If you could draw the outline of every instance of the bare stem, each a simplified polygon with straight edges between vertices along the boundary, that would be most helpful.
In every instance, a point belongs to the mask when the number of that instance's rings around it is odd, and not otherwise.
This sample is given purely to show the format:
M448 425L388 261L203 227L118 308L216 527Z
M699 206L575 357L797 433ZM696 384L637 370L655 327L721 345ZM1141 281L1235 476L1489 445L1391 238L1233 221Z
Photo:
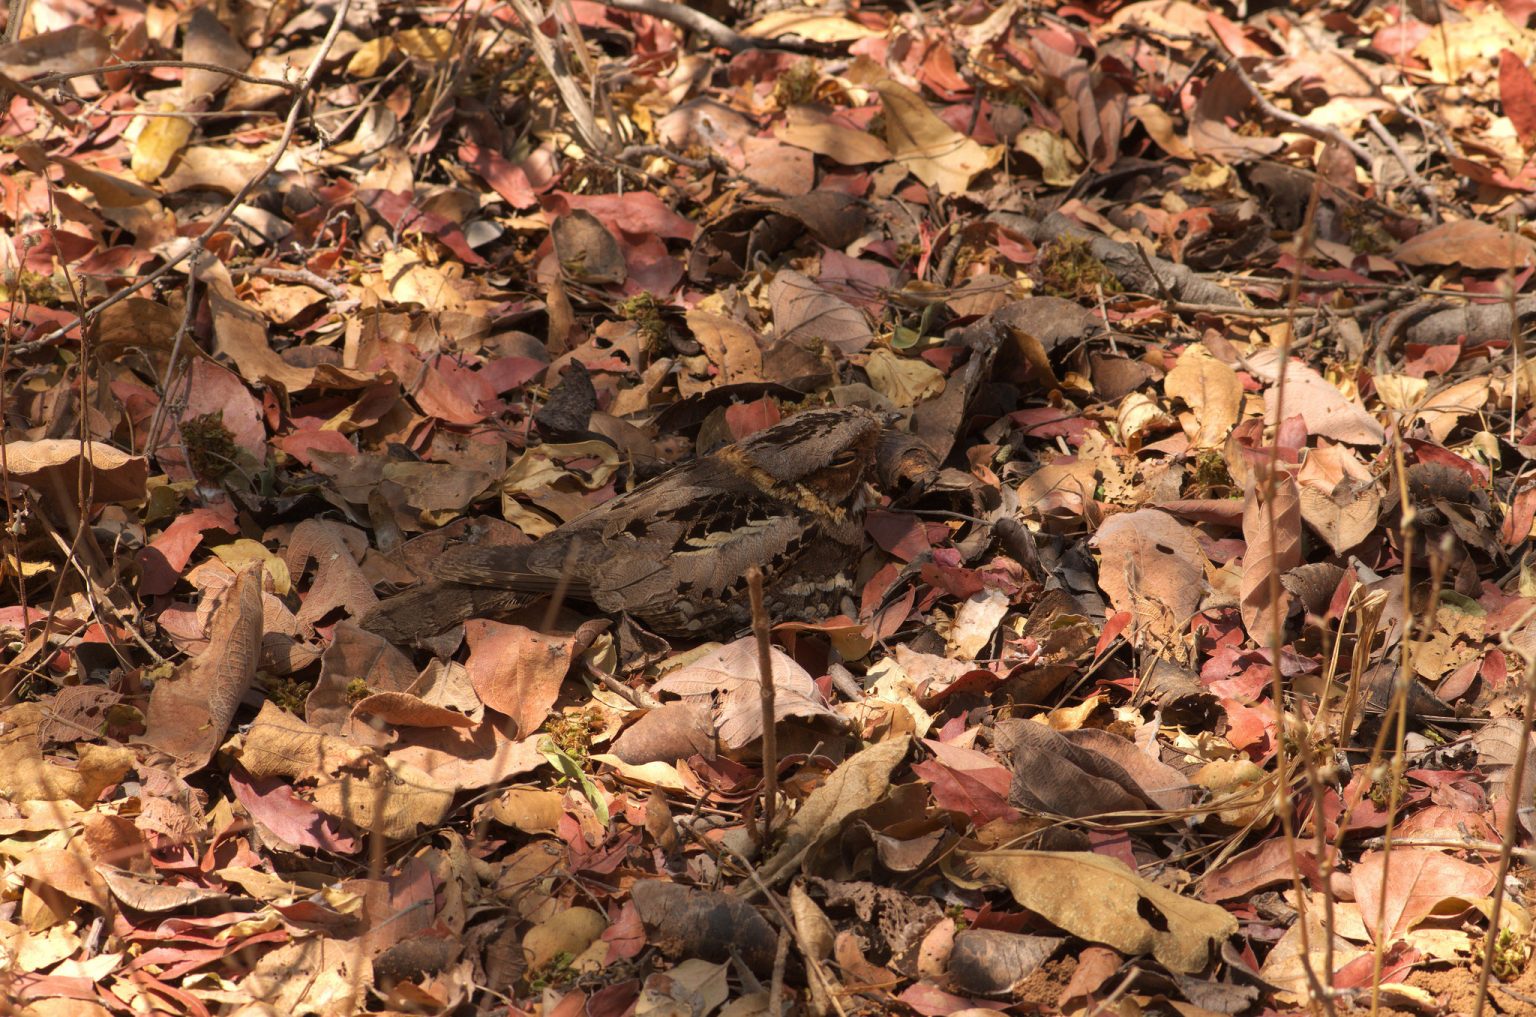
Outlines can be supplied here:
M763 775L762 838L765 845L769 842L772 832L778 788L777 783L778 757L775 720L776 714L775 697L769 636L769 620L764 604L762 573L756 565L747 570L747 576L753 629L757 644L760 679L760 696L763 730L762 741Z

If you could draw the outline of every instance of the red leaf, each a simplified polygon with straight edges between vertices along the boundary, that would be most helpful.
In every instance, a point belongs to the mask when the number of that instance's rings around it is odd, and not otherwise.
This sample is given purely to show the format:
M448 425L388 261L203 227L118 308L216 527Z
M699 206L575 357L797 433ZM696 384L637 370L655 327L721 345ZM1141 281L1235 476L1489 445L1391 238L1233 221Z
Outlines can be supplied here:
M1499 79L1500 97L1506 114L1514 125L1521 145L1529 152L1536 144L1536 79L1520 57L1508 48L1501 51L1499 61Z

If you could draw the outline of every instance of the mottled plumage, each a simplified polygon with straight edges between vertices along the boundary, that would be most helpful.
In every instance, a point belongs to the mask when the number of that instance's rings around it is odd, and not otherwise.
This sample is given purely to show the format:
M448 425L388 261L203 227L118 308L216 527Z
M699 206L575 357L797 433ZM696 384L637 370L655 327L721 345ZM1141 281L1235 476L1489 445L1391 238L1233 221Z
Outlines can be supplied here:
M745 572L754 564L764 572L767 609L775 621L817 618L840 610L862 545L864 511L871 498L883 430L878 417L859 408L809 410L667 473L573 519L531 544L513 547L460 546L448 549L433 566L434 581L384 601L364 619L364 626L401 642L431 634L483 610L508 609L517 597L552 593L563 582L566 596L614 614L627 614L659 634L701 637L726 637L749 626Z

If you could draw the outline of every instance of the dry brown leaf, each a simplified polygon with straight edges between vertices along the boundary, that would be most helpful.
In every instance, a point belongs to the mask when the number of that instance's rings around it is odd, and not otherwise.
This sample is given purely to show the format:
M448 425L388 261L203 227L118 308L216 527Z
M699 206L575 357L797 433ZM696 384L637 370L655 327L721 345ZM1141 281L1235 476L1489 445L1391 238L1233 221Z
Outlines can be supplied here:
M741 749L762 737L763 729L757 641L749 635L713 650L668 674L652 688L655 693L677 695L692 700L715 701L715 721L721 746L729 750ZM822 701L808 672L777 647L770 648L770 667L775 690L775 721L791 717L837 717Z
M861 352L874 338L874 333L863 313L842 299L827 292L807 276L791 270L777 272L768 289L768 297L773 309L775 336L799 346L815 349L828 345L846 355Z
M250 64L250 56L221 22L211 6L200 5L194 7L185 31L182 56L187 62L208 64L243 72ZM232 80L228 75L200 67L191 67L186 70L183 80L183 99L206 107L206 100L225 87Z
M1265 483L1257 476L1247 492L1243 518L1243 536L1246 543L1240 583L1240 611L1249 636L1256 644L1268 646L1277 625L1283 626L1290 595L1277 580L1271 588L1271 578L1282 576L1301 563L1301 521L1300 500L1295 477L1288 471L1278 467L1281 471L1274 482L1273 503L1264 503ZM1273 531L1271 527L1271 509L1273 516Z
M835 834L850 814L875 804L890 790L890 774L906 755L911 741L905 735L866 748L844 761L823 784L813 791L787 825L782 846L760 869L763 882L770 886L793 874L809 851L824 838Z
M955 130L938 117L920 96L892 80L886 79L876 85L884 105L886 118L886 139L896 163L906 168L921 181L950 197L966 192L975 176L997 164L1003 152L1000 147L986 148Z
M1231 367L1217 360L1202 346L1192 345L1187 347L1165 379L1165 393L1171 399L1181 399L1193 412L1193 419L1185 422L1185 430L1193 447L1199 449L1220 447L1239 418L1243 398L1242 385Z
M763 358L757 335L746 324L729 317L695 308L688 311L686 317L688 328L719 372L718 384L726 385L763 380Z
M1400 245L1393 254L1394 259L1403 264L1414 266L1436 265L1453 266L1476 270L1514 270L1530 264L1536 253L1536 247L1530 240L1502 229L1494 224L1477 220L1461 220L1432 227Z
M786 123L775 127L774 136L780 141L826 157L843 165L856 165L888 162L893 156L883 142L870 133L845 125L810 107L792 105L786 114Z
M1355 445L1380 445L1385 438L1381 425L1357 403L1350 400L1318 372L1292 359L1287 365L1283 417L1301 416L1306 425L1308 433ZM1262 349L1244 362L1251 372L1271 384L1265 393L1266 423L1272 426L1277 422L1279 387L1274 383L1278 378L1278 350Z
M1374 531L1379 517L1383 495L1369 468L1348 447L1341 445L1321 445L1309 452L1296 478L1302 517L1340 556L1355 547Z
M1326 913L1321 900L1314 900L1305 911L1306 933L1300 921L1292 925L1270 951L1260 971L1264 980L1282 990L1276 994L1279 1001L1291 1004L1311 998L1311 982L1308 971L1325 983L1331 982L1330 973L1325 972L1325 956L1332 955L1335 971L1369 953L1341 936L1323 928L1319 918ZM1332 935L1331 949L1327 939Z
M1452 914L1464 912L1472 901L1487 894L1495 883L1495 873L1488 867L1472 864L1437 850L1425 848L1400 847L1388 853L1376 851L1367 852L1355 865L1351 873L1354 890L1366 926L1375 941L1389 944L1404 936L1416 923L1448 905Z
M132 750L122 746L101 746L88 743L82 747L74 766L55 765L44 760L38 734L47 716L39 703L22 702L0 714L0 799L17 804L32 802L73 802L84 807L94 804L103 791L123 778L133 766L136 757ZM55 818L48 818L45 830L57 825ZM56 816L61 813L56 809L44 815Z
M512 719L516 727L516 738L527 738L542 726L556 700L576 649L576 637L544 634L522 626L477 619L465 623L465 639L470 649L466 665L470 681L485 704Z
M175 759L175 771L182 776L201 768L212 757L254 677L262 639L262 568L251 564L240 571L211 619L208 648L195 658L179 666L173 678L156 683L145 714L145 732L140 741Z
M1435 442L1443 444L1464 417L1481 411L1488 399L1490 388L1490 381L1485 375L1467 379L1435 392L1417 408L1416 416L1428 429Z
M1138 876L1117 860L1086 852L993 851L966 856L977 872L1008 887L1017 902L1074 936L1106 945L1128 955L1150 954L1171 971L1187 974L1202 970L1218 953L1223 941L1238 930L1237 920L1220 907L1184 897Z
M835 13L827 13L805 8L788 8L770 12L757 20L742 32L748 37L770 39L785 35L794 35L808 40L825 43L850 42L881 35L881 31Z
M1012 746L1011 768L1013 773L1008 802L1031 812L1076 817L1094 816L1106 821L1140 822L1142 814L1158 808L1120 763L1094 750L1078 746L1061 733L1035 721L1013 721L998 736Z
M320 780L331 776L345 768L360 766L373 755L371 750L348 739L329 735L269 702L264 702L260 712L244 735L232 740L225 750L237 759L250 777L285 777L292 780Z
M946 381L942 372L921 359L900 356L883 346L870 353L866 366L871 386L898 407L910 407L944 392Z
M1156 510L1146 509L1107 518L1090 542L1100 553L1099 584L1117 611L1130 611L1139 625L1159 640L1175 645L1182 644L1190 619L1200 602L1205 586L1205 555L1191 530L1172 516Z

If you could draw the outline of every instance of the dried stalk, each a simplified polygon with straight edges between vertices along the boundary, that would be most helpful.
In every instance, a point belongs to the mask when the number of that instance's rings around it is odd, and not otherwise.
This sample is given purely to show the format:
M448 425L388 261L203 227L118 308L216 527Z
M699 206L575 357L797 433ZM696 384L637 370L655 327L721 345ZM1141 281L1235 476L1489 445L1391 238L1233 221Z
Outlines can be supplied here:
M764 604L762 571L755 565L747 569L747 575L753 631L757 643L760 683L760 699L763 729L762 742L763 787L762 824L762 841L766 846L771 840L778 789L777 781L778 759L775 718L776 709L769 636L769 621Z
M591 106L582 90L549 39L539 27L547 15L530 0L510 0L527 31L527 36L536 56L554 81L564 106L572 118L583 145L590 153L600 156L609 154L613 141L598 125Z

